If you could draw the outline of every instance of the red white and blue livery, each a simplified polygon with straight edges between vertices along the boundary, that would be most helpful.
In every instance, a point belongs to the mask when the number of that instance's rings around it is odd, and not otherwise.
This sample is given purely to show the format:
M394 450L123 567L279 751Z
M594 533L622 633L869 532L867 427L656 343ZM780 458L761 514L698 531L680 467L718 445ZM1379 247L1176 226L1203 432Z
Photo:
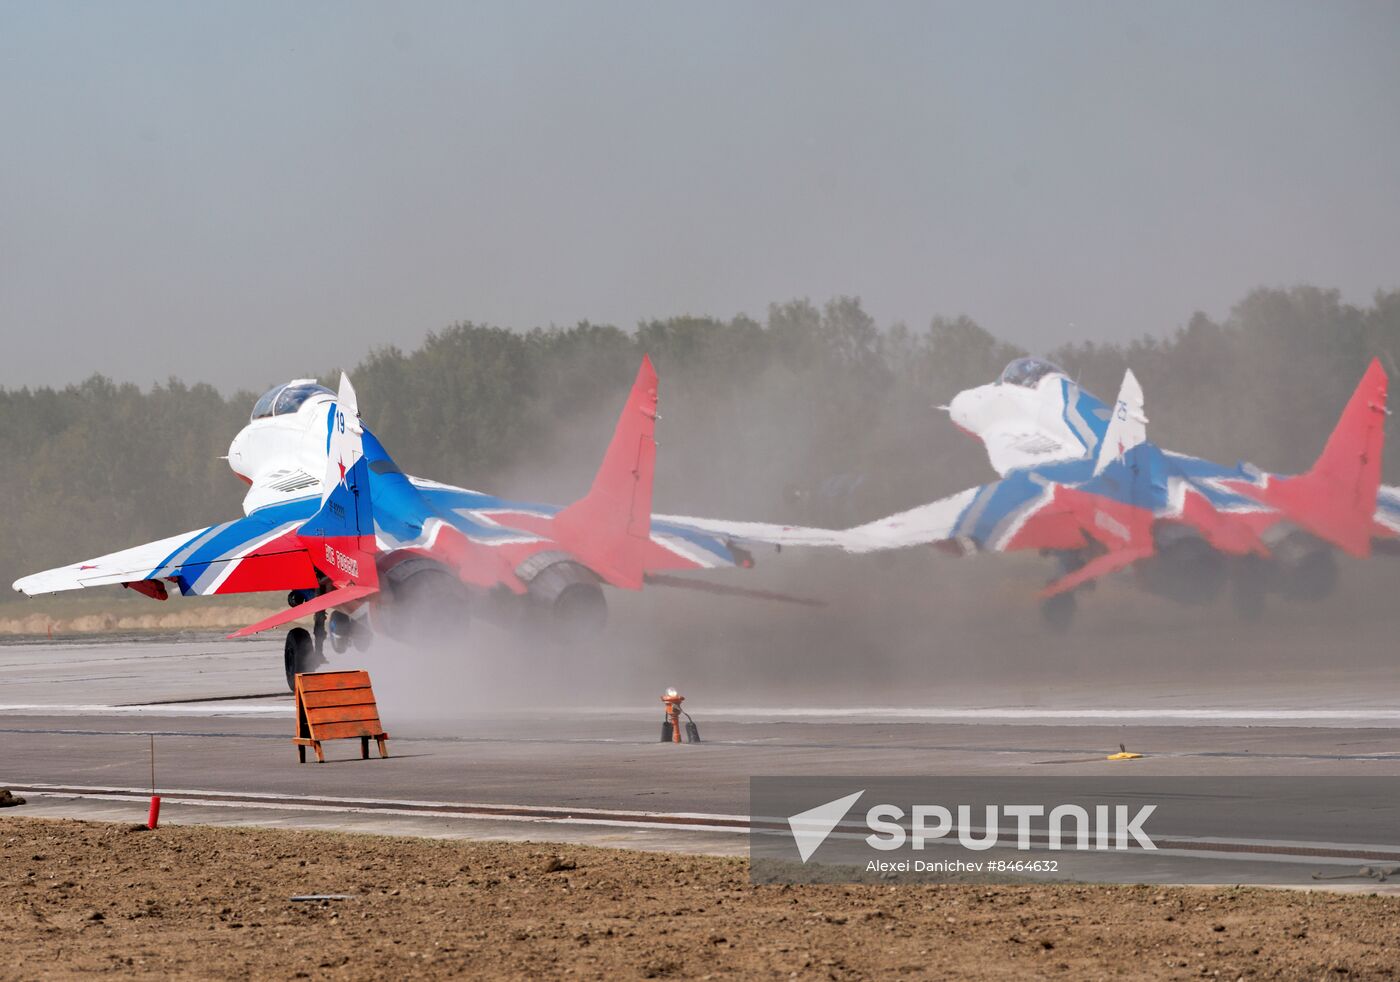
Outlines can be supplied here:
M338 394L306 378L276 387L258 400L249 423L234 439L227 454L231 469L249 485L242 518L19 579L13 587L28 595L119 584L163 601L171 584L184 596L263 592L286 593L290 608L233 634L250 635L314 614L316 634L295 627L286 637L287 678L318 665L326 627L335 650L366 644L377 631L406 640L456 638L472 614L565 638L601 631L608 613L603 586L639 590L647 581L686 586L673 572L752 565L751 548L760 545L835 545L834 533L776 525L652 515L658 377L649 359L644 359L592 487L581 499L566 507L517 502L404 474L361 419L351 380L343 375Z
M1013 360L997 382L961 392L947 407L954 424L983 440L1000 480L841 533L843 548L857 553L932 543L957 554L1037 550L1058 560L1058 574L1041 593L1046 620L1063 628L1074 615L1075 591L1114 571L1132 568L1141 587L1189 604L1213 601L1227 587L1240 614L1257 616L1268 592L1294 599L1318 599L1331 593L1336 579L1335 552L1361 557L1400 546L1400 489L1380 485L1388 379L1379 362L1372 361L1315 465L1304 475L1272 475L1244 462L1232 468L1162 449L1148 441L1142 389L1130 370L1112 409L1082 389L1057 366L1037 358Z

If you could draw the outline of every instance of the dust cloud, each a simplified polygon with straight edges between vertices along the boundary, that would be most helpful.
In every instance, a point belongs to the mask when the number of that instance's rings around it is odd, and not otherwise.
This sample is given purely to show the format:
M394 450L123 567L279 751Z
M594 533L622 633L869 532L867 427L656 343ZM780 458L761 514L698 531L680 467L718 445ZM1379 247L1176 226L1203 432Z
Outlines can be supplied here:
M798 710L925 709L980 707L1134 708L1205 703L1306 708L1307 693L1342 687L1386 703L1400 688L1392 657L1393 614L1383 598L1389 588L1365 562L1345 565L1336 596L1318 604L1275 605L1256 623L1242 622L1226 603L1188 608L1137 592L1129 575L1105 582L1082 600L1078 620L1067 633L1052 633L1041 625L1034 595L1045 575L1036 559L986 557L964 560L918 550L886 557L785 554L760 558L760 569L703 574L703 578L824 599L818 608L652 587L635 594L609 590L610 622L601 638L564 645L533 639L476 621L458 643L412 647L381 638L364 654L341 656L373 671L384 705L436 721L517 710L657 709L663 690L673 685L689 698L685 706L703 721L705 711L754 710L780 715Z
M1390 560L1343 561L1337 589L1328 601L1300 604L1271 597L1261 619L1249 623L1235 614L1226 595L1205 606L1185 606L1139 591L1130 572L1108 578L1080 596L1078 619L1067 633L1051 632L1040 619L1036 591L1053 576L1053 562L1028 553L955 558L927 547L867 556L790 548L756 551L757 568L680 574L701 583L784 593L822 602L810 607L650 585L639 593L608 589L609 626L597 640L562 645L505 631L476 619L460 641L430 649L379 640L365 659L385 697L427 717L447 718L498 711L562 707L658 709L660 693L675 685L700 719L707 708L770 710L995 706L1056 707L1149 707L1167 700L1297 704L1301 695L1346 674L1371 695L1400 693L1400 679L1390 654L1394 630ZM841 527L884 515L800 500L788 481L793 456L826 451L800 412L759 388L728 404L703 403L700 392L673 398L663 379L655 512L795 523L816 511ZM488 489L520 499L567 503L585 492L615 423L619 399L594 414L561 421L553 443ZM909 507L994 477L973 440L928 455L935 474L926 495L891 501L886 510ZM931 411L908 426L908 455L919 455L927 427L950 425ZM728 423L746 430L720 445L711 437ZM807 443L770 455L768 451L796 434ZM703 426L686 420L705 412Z

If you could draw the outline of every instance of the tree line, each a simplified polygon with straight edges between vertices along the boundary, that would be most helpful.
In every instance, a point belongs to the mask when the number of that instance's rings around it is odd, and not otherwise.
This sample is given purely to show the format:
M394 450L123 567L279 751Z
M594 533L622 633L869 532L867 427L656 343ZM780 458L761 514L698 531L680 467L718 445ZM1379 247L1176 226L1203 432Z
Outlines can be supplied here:
M1020 351L966 317L937 317L920 329L877 325L855 298L841 297L820 305L804 300L771 305L764 319L681 316L642 323L633 331L583 322L573 327L512 331L467 321L431 334L413 351L384 346L350 370L366 421L407 472L504 495L565 503L585 491L642 354L650 353L662 378L656 501L657 511L840 526L868 520L992 478L981 449L936 410L959 390L991 380ZM210 386L173 380L147 389L97 376L63 388L0 389L0 580L236 517L245 488L219 459L250 411L256 392L225 396ZM1377 356L1394 376L1400 347L1400 290L1378 293L1366 307L1346 304L1336 290L1299 287L1252 291L1220 322L1199 313L1173 332L1124 344L1084 342L1044 353L1108 403L1128 366L1144 384L1152 438L1165 446L1230 464L1242 458L1275 472L1303 469L1314 459L1370 357ZM332 388L339 367L287 365L287 377L318 371ZM1384 462L1388 482L1400 483L1400 452Z

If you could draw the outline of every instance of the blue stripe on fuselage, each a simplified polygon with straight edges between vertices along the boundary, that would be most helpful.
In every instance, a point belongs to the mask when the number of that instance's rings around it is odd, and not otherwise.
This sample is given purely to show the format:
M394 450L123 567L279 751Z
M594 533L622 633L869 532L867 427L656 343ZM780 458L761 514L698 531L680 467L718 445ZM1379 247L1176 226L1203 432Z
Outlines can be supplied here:
M430 487L415 488L438 512L448 516L448 520L474 538L500 538L532 533L502 525L482 525L465 516L461 512L519 512L549 518L563 509L559 506L539 503L514 501L479 492L457 489ZM721 538L685 525L652 520L652 533L673 536L706 551L723 563L734 564L738 561Z
M1107 406L1093 395L1067 379L1062 379L1063 421L1082 443L1086 456L1094 456L1108 427L1109 412Z
M179 576L182 593L199 574L189 575L197 565L201 573L210 564L238 551L260 537L266 536L280 525L304 520L315 514L319 507L319 498L310 497L263 507L246 517L222 525L178 564L178 571L169 565L181 550L177 550L148 576L152 579L175 575Z
M1208 482L1227 480L1253 483L1258 479L1256 471L1248 465L1242 463L1233 468L1228 468L1207 460L1187 455L1166 452L1164 456L1172 475L1184 479L1215 508L1224 510L1257 508L1261 507L1260 502L1251 496L1227 490Z
M1025 510L1046 494L1047 485L1057 483L1073 486L1092 478L1093 461L1081 459L1054 463L1010 473L1002 480L983 486L958 519L953 532L954 536L969 539L980 549L989 549L1002 537Z

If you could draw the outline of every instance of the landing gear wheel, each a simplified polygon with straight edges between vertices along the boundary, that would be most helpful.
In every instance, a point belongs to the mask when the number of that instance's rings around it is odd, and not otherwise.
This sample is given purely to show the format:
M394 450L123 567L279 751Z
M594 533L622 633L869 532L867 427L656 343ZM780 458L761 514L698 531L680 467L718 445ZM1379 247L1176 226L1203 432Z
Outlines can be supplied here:
M295 679L297 674L313 671L324 659L317 659L314 643L310 634L306 629L298 627L288 632L284 646L284 664L289 691L295 692Z
M1065 592L1045 599L1041 603L1040 610L1043 622L1052 630L1058 633L1065 633L1073 623L1077 607L1077 601L1074 592Z

